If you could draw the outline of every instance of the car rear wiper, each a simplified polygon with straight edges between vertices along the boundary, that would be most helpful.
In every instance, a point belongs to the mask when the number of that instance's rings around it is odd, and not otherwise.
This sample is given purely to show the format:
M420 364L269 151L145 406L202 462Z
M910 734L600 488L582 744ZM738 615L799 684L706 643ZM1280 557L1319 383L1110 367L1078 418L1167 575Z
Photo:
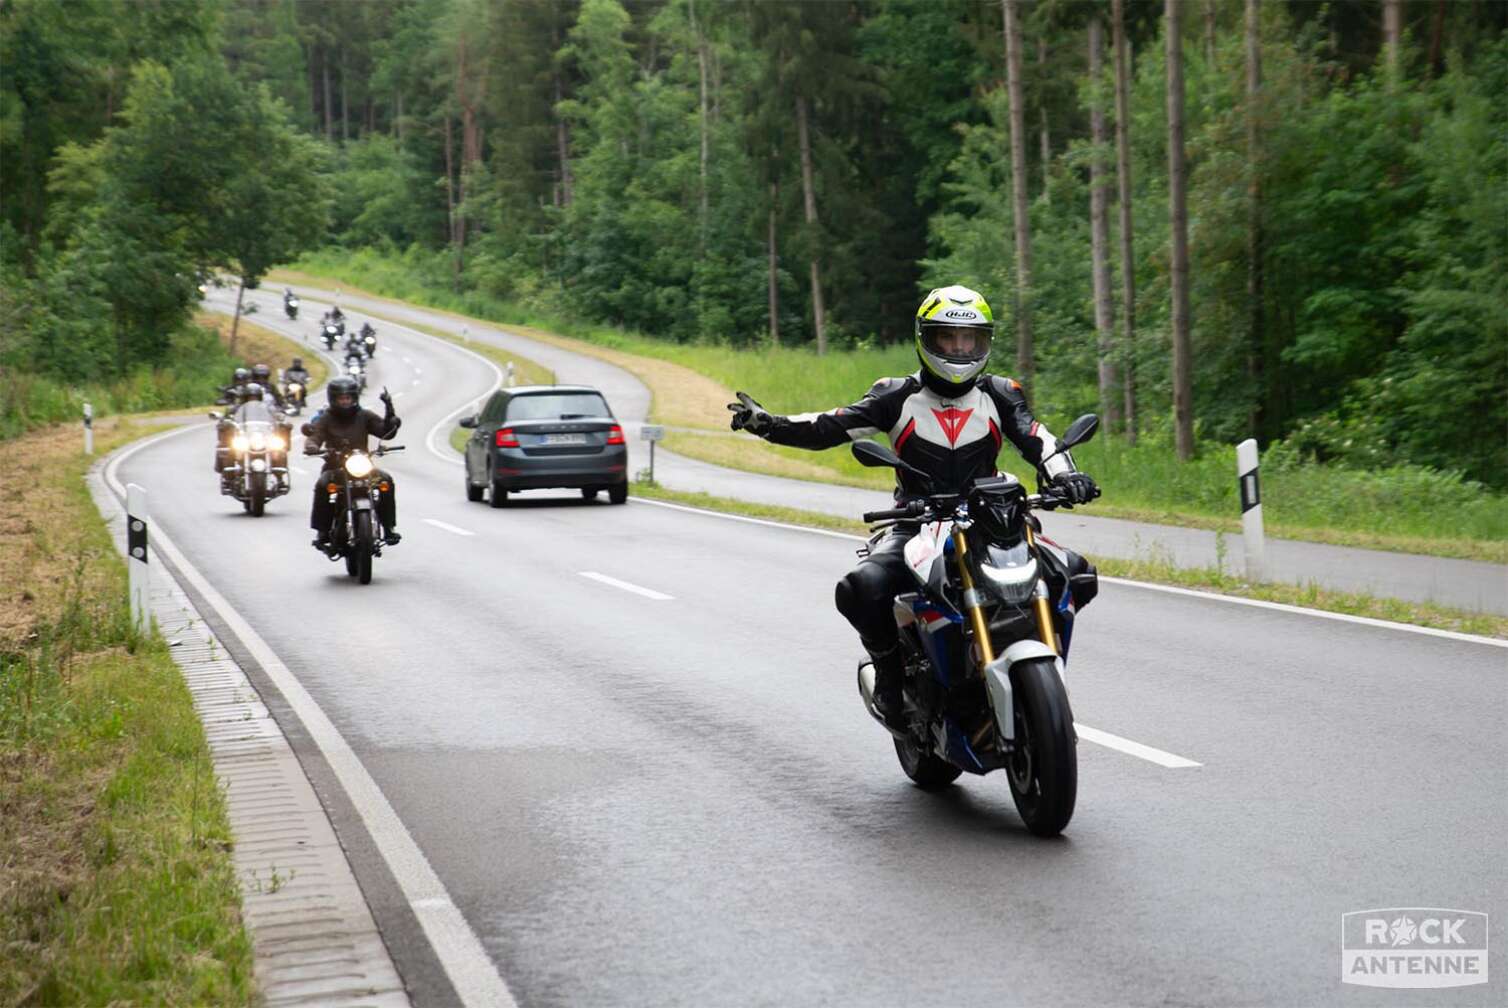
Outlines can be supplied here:
M576 413L562 413L558 418L562 420L579 419L591 416L590 414Z

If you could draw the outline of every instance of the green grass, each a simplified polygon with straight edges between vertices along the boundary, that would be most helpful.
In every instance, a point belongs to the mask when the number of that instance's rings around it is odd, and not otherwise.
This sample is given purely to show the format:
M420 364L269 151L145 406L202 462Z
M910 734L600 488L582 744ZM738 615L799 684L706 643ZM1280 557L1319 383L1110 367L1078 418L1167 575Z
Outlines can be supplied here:
M1094 560L1099 572L1106 576L1196 589L1215 593L1498 638L1508 638L1508 618L1468 612L1440 606L1324 589L1312 584L1302 586L1268 583L1252 583L1214 568L1183 569L1154 554L1133 560ZM674 491L640 480L631 485L633 496L670 502L711 511L735 514L860 535L867 535L868 527L861 522L818 512L745 502L707 494Z
M502 324L532 326L612 351L684 366L729 389L746 390L775 412L801 412L831 408L858 399L878 376L910 373L917 366L910 346L832 352L820 358L811 350L782 348L743 349L710 344L681 344L574 320L570 323L475 292L456 294L439 278L427 277L422 259L362 251L317 253L302 261L297 268L385 295ZM1263 501L1268 534L1278 537L1508 563L1508 497L1452 475L1410 466L1373 473L1302 463L1278 453L1263 466ZM1094 513L1105 516L1235 531L1240 524L1233 446L1204 443L1196 460L1179 464L1169 444L1146 436L1134 447L1117 438L1102 437L1074 451L1078 464L1096 477L1105 492ZM883 485L886 479L858 466L843 448L816 453L672 434L671 449L735 468L866 486ZM640 371L656 394L655 412L662 420L670 410L664 400L678 394L647 367ZM1051 429L1062 430L1069 418L1052 412L1049 393L1038 400L1039 413ZM711 418L718 411L701 404L689 413Z
M160 634L134 634L126 612L124 567L83 485L87 464L71 428L36 431L14 442L21 483L0 506L0 762L0 1004L253 1004L256 1000L251 945L239 918L240 894L229 855L232 839L202 727L181 674ZM107 419L97 431L101 454L152 430Z

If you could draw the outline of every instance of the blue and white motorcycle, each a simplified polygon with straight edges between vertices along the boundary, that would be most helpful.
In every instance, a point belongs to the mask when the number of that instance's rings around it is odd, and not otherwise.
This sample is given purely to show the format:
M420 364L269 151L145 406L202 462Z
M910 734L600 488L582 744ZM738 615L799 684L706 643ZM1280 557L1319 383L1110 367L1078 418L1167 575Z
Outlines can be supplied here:
M1097 593L1097 576L1090 564L1043 538L1032 511L1072 505L1052 493L1029 494L1016 477L1004 474L976 480L966 493L930 496L899 508L866 513L865 522L881 522L872 544L895 525L917 529L904 548L905 561L915 577L915 589L895 598L894 612L905 657L903 694L904 730L890 729L901 768L920 787L930 790L947 786L965 771L979 775L1005 769L1017 810L1031 833L1050 837L1063 831L1074 811L1077 787L1076 732L1063 674L1076 612ZM853 454L866 466L899 468L927 478L883 446L868 440L853 443ZM1091 438L1099 423L1092 413L1074 422L1059 442L1058 453ZM859 692L870 714L885 725L874 704L874 669L866 660L858 669Z

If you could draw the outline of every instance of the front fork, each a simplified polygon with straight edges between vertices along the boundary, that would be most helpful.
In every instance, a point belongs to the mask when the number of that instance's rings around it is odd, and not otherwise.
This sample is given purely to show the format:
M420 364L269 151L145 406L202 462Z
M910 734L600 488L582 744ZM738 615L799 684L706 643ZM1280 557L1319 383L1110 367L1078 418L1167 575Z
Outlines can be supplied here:
M963 595L964 608L971 625L980 654L982 667L994 662L995 656L987 622L984 615L981 597L977 591L967 559L969 549L966 535L958 530L953 537ZM1056 653L1062 654L1051 616L1044 579L1038 579L1032 603L1038 621L1041 640ZM1035 550L1035 536L1029 524L1025 531L1027 544Z

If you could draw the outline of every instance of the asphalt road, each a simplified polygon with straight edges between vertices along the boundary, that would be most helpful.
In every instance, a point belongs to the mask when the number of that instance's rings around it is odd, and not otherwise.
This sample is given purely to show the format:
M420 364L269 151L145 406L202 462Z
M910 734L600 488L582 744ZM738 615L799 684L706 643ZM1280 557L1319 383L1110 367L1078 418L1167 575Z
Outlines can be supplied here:
M308 546L309 463L262 520L217 493L210 425L166 438L128 458L120 475L153 491L153 517L297 675L351 745L439 876L520 1005L962 1004L1502 1004L1507 967L1500 937L1491 957L1493 984L1448 991L1375 991L1339 983L1339 915L1384 906L1455 906L1508 920L1507 651L1499 647L1112 584L1080 618L1068 678L1080 724L1200 763L1174 768L1082 739L1078 810L1064 837L1047 842L1026 834L998 774L925 795L904 780L886 737L861 710L852 681L857 642L831 606L833 583L853 561L852 540L636 502L621 508L538 491L499 511L465 502L445 420L491 387L493 373L464 351L380 321L373 383L394 389L408 451L385 461L397 479L403 544L379 559L373 584L362 588ZM420 1004L456 998L359 818L306 745L299 752L327 803L396 961ZM279 327L276 296L268 292L260 322ZM299 332L312 332L319 306L307 299Z

